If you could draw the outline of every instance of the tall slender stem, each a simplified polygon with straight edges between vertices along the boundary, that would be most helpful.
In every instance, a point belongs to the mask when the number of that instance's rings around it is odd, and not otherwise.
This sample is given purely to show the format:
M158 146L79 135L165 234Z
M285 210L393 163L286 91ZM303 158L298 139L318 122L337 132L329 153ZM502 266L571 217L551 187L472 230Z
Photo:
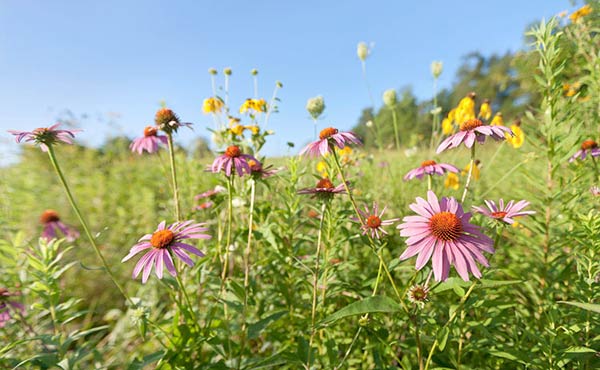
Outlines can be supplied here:
M475 144L474 142L471 148L471 156L468 174L467 179L461 200L461 203L464 203L467 194L470 187L471 179L472 179L472 175L475 164L474 165L475 159Z
M234 178L233 175L228 178L227 186L228 190L228 220L226 240L225 247L225 253L223 261L223 266L221 274L221 290L223 293L229 262L229 250L231 242L233 204L232 200L233 196L233 180Z
M376 122L375 115L375 103L369 82L367 76L366 67L366 63L363 59L361 62L363 76L367 89L369 97L373 111L373 115L372 120L375 127L375 131L377 140L376 140L378 148L381 152L383 145L381 135L381 131Z
M432 190L432 179L433 175L431 174L426 175L428 176L428 190Z
M398 131L397 116L395 106L391 108L393 109L392 110L393 122L395 138L396 150L400 150L399 132Z
M267 127L270 116L273 111L274 108L278 90L280 87L279 83L277 83L273 92L273 94L269 103L265 116L263 128Z
M175 157L172 133L167 133L168 144L171 173L174 200L176 217L177 221L182 221L180 206L179 201L179 192L176 173Z
M112 281L123 296L128 300L132 307L135 307L135 304L118 282L115 275L109 266L106 260L99 249L81 212L73 196L66 180L55 157L54 151L52 146L48 144L48 154L51 162L62 184L70 204L79 220L89 241L98 257L100 259L103 266L109 275Z
M237 366L239 370L241 366L242 358L246 343L247 317L248 307L249 285L250 259L252 238L253 234L253 219L255 196L255 181L251 179L249 180L251 187L250 204L248 222L248 234L246 247L244 253L244 298L242 316L241 343L240 354Z
M324 220L324 216L327 204L326 202L323 202L321 209L321 214L317 242L317 248L315 260L315 266L313 276L312 308L311 311L311 333L310 335L308 352L306 368L309 369L310 368L312 345L314 341L314 337L316 333L316 325L315 327L316 319L317 296L318 286L318 282L320 266L321 241L322 237L322 232Z
M439 115L437 112L437 84L438 78L434 76L433 89L433 118L432 131L430 141L430 149L433 150L434 143L435 141L435 137L437 136L437 132L439 129L438 127Z

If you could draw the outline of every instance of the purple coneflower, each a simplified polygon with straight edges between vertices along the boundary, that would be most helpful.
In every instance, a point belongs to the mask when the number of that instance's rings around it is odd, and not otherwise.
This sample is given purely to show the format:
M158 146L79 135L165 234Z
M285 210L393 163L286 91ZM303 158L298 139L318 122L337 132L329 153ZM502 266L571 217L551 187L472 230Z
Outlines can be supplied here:
M247 154L243 154L238 146L233 145L228 147L223 154L215 159L211 167L212 173L217 173L224 169L227 177L231 176L234 167L240 177L246 174L251 174L251 169L248 161L251 160L258 162L258 160L252 156Z
M191 129L192 123L182 123L179 118L171 109L167 108L162 108L158 110L155 116L155 121L157 128L168 134L172 134L172 133L177 131L180 127L185 126Z
M40 221L44 227L42 232L41 237L49 241L53 239L57 239L57 231L60 231L64 236L67 241L73 241L79 237L79 232L60 221L60 217L56 211L50 209L44 211L40 217Z
M480 119L469 119L461 124L459 132L448 137L438 146L436 153L438 154L447 149L457 147L464 142L467 148L472 148L476 139L480 144L484 143L486 136L489 136L497 141L505 139L505 133L512 135L512 131L508 128L504 126L497 126L485 125Z
M404 223L399 225L400 235L408 238L406 242L408 247L400 257L401 261L407 259L417 254L416 269L421 270L431 257L434 276L437 281L444 281L448 278L450 266L453 265L463 280L469 281L469 272L480 279L481 273L476 265L476 261L485 266L489 266L487 259L483 256L482 251L494 253L493 241L488 237L480 232L480 228L470 223L471 213L465 213L461 205L452 197L443 197L440 202L432 191L428 191L428 200L418 197L415 202L409 206L417 215L403 217Z
M69 144L73 144L72 140L75 136L75 133L82 131L77 129L69 130L62 130L56 129L60 126L60 122L47 128L37 128L30 132L24 131L8 130L8 132L16 136L16 142L19 143L24 140L26 142L30 142L32 141L39 145L43 152L47 152L49 146L59 141Z
M281 169L273 169L271 165L264 167L260 162L250 159L248 162L251 172L252 176L258 179L265 179L270 177L281 171Z
M500 199L497 206L494 201L485 200L485 203L489 209L489 210L483 207L473 206L475 211L493 219L502 221L508 224L512 224L516 221L512 218L528 215L535 214L535 211L520 211L524 208L528 206L530 202L523 200L516 203L512 200L505 205L503 199Z
M361 144L360 140L353 132L340 132L336 128L330 127L322 130L319 135L319 140L311 143L301 150L300 155L306 154L310 156L316 157L320 155L324 156L332 151L333 144L342 150L348 142L357 144Z
M165 221L161 222L154 233L144 235L130 250L129 254L122 259L123 263L143 250L150 249L137 263L133 271L133 278L137 277L143 269L142 282L145 283L148 279L153 265L156 266L156 275L160 280L163 276L163 262L169 273L173 276L177 275L172 258L172 254L176 256L187 265L191 267L195 264L186 252L188 252L203 257L205 254L193 246L182 242L187 239L210 239L212 236L202 233L208 230L203 223L195 223L191 221L177 222L167 227Z
M5 324L12 318L11 311L17 310L21 315L24 310L24 305L18 302L14 301L9 301L7 298L16 294L10 294L6 288L0 288L0 328L4 327Z
M210 198L218 194L223 193L227 191L225 187L218 185L213 189L209 190L195 196L194 199L195 201L206 198Z
M588 154L594 157L600 156L600 149L597 142L593 140L586 140L581 144L581 148L569 159L569 162L573 162L574 160L579 159L584 160Z
M193 207L193 210L203 210L208 209L213 207L215 203L211 201L207 201Z
M458 169L454 166L449 164L443 163L439 163L439 164L432 160L429 160L422 162L421 166L417 168L411 170L402 178L406 181L414 178L421 179L425 175L434 175L432 174L442 175L447 172L457 173Z
M144 136L139 138L134 139L130 145L130 149L132 152L136 152L140 155L145 150L149 153L153 153L159 150L159 144L167 145L168 141L167 137L162 135L157 135L158 128L151 126L147 126L144 130Z
M360 226L363 231L362 235L368 234L369 232L372 238L380 239L384 233L386 236L388 233L382 227L391 225L400 220L399 218L395 218L386 220L382 220L382 217L387 207L385 207L379 212L378 204L374 202L372 212L369 210L368 206L365 205L364 211L358 210L365 223ZM358 218L354 217L352 218L354 221L358 221Z
M314 188L306 188L298 190L298 194L312 194L315 196L320 196L328 199L336 194L345 192L345 187L343 183L335 187L332 182L327 178L322 178L318 182Z

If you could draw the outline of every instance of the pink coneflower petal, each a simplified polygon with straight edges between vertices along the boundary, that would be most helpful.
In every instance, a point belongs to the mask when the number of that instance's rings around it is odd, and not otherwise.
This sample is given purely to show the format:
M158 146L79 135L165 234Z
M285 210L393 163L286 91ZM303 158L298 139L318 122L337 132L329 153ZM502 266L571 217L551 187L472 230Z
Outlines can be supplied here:
M492 126L484 125L482 121L478 119L472 119L461 123L459 132L448 137L438 146L436 153L439 154L445 150L457 147L463 142L467 148L471 148L476 141L483 145L486 137L490 137L496 140L505 140L505 134L512 135L512 131L508 128L503 126Z
M47 152L49 148L48 145L53 145L57 142L63 142L69 144L73 144L71 139L75 137L75 133L82 131L80 130L62 130L56 129L61 125L58 123L46 128L38 128L32 131L26 131L8 130L8 132L15 136L15 140L18 144L23 141L28 142L34 142L39 145L42 151Z
M400 236L407 237L406 242L408 247L399 258L403 260L418 255L415 266L418 271L431 259L435 280L444 282L449 276L450 266L454 266L460 277L465 281L469 281L469 273L479 278L481 274L475 262L487 265L487 261L480 251L494 252L492 240L480 232L478 227L469 223L472 214L463 212L461 205L453 198L438 198L432 191L428 191L426 200L420 197L409 207L419 215L403 217L403 223L397 227L400 231Z
M176 276L176 270L170 253L172 253L189 266L193 266L194 263L186 252L187 251L201 257L205 255L201 251L188 244L180 242L180 240L199 239L209 239L210 236L201 232L207 231L204 223L198 224L191 221L177 222L167 226L165 220L161 222L153 234L147 234L142 237L138 243L131 248L129 253L123 258L122 262L125 262L140 252L150 249L140 259L134 268L132 276L135 278L143 271L142 278L142 283L145 283L148 279L154 265L156 268L156 274L159 279L162 279L164 272L164 266L166 266L167 270L172 276Z
M325 156L333 150L333 146L343 149L348 143L361 144L360 140L353 132L339 132L336 128L330 127L322 130L319 135L319 140L310 143L300 151L300 155L306 154L313 157L320 156Z
M490 218L501 221L508 224L512 224L515 222L514 218L535 214L535 211L524 211L522 210L530 204L528 201L522 200L516 203L512 200L506 204L504 203L503 199L500 199L497 206L494 201L485 200L485 204L487 209L481 206L473 206L473 210Z

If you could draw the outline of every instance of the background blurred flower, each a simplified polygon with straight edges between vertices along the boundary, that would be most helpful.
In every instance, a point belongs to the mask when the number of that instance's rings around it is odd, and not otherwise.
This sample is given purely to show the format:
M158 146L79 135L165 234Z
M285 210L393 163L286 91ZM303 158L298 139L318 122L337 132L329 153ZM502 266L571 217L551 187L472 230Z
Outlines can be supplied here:
M315 96L317 97L309 98L306 105L306 109L314 120L318 119L318 118L323 112L326 106L325 107L324 98L321 96Z
M221 112L224 105L224 103L220 98L216 97L211 97L203 100L203 107L202 109L204 114L215 113L213 114L219 113Z
M594 157L600 156L600 149L597 143L593 140L585 140L581 145L580 149L569 159L569 162L572 162L577 159L584 160L588 154Z
M157 128L153 126L147 126L144 130L144 136L139 138L134 139L130 145L130 150L139 154L142 154L145 149L149 153L153 153L158 151L160 144L167 145L168 140L166 136L162 135L157 135Z
M455 173L448 173L448 174L444 182L444 184L445 188L449 188L454 190L458 190L459 186L460 183L459 178Z
M82 131L77 129L65 130L59 130L60 123L58 123L46 128L37 128L30 132L24 131L8 130L9 133L16 136L15 141L19 143L24 140L26 142L33 142L38 145L39 145L42 151L47 152L49 146L54 144L58 141L69 144L73 143L72 139L75 137L75 133Z
M521 211L530 204L528 201L522 200L516 203L512 200L505 204L503 199L499 199L498 205L493 201L484 200L488 209L477 206L473 206L473 209L477 212L496 220L500 220L508 224L512 224L515 222L512 218L535 214L535 211Z
M319 135L319 140L311 143L301 150L300 155L306 154L315 157L320 155L323 156L331 152L332 145L336 145L339 149L343 149L347 143L351 143L360 144L361 142L359 138L352 132L339 132L336 128L330 127L322 130Z
M432 76L437 79L442 74L443 68L443 62L441 61L433 61L430 67Z
M53 239L58 239L57 231L60 231L64 236L67 241L73 241L79 237L79 232L73 228L68 226L61 221L59 216L57 212L53 210L49 209L44 211L40 217L40 221L43 225L43 229L41 237L49 241Z
M449 164L443 163L437 163L431 159L426 161L422 162L421 166L417 168L411 170L402 178L406 181L414 178L421 179L425 175L434 175L432 174L442 175L447 172L456 173L459 171L455 166Z

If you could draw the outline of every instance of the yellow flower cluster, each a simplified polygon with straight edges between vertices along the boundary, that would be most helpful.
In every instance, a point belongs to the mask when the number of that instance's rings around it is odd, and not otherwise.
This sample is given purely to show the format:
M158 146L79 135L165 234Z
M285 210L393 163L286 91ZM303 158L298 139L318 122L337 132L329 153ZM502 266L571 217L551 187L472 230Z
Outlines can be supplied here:
M460 125L468 120L476 118L475 111L475 102L476 94L472 92L465 97L461 99L457 107L453 109L448 113L447 117L442 120L442 131L444 135L448 135L453 134ZM487 122L492 116L492 111L489 99L485 99L480 108L477 117Z
M215 114L221 112L224 105L224 102L218 97L212 97L205 99L203 102L203 107L202 109L204 114L215 113Z
M582 17L589 15L592 11L592 7L588 4L573 12L570 16L569 15L570 20L574 23L578 22Z
M238 118L230 117L229 127L229 131L235 135L238 136L242 136L245 130L248 130L252 132L252 135L256 135L260 133L260 129L258 125L249 125L245 126L240 124L240 119Z
M570 97L576 95L581 87L581 84L578 82L576 82L572 84L566 83L563 84L563 91L565 96Z
M316 168L317 171L322 178L328 178L328 166L326 162L322 160L317 163Z
M511 135L506 134L506 141L510 144L516 149L520 148L523 144L525 140L525 136L523 131L520 126L520 122L518 119L515 123L510 126L511 131L513 132L514 136L509 136Z
M263 99L247 99L242 105L240 108L240 113L245 113L249 111L256 113L266 112L267 110L267 104L265 100Z

